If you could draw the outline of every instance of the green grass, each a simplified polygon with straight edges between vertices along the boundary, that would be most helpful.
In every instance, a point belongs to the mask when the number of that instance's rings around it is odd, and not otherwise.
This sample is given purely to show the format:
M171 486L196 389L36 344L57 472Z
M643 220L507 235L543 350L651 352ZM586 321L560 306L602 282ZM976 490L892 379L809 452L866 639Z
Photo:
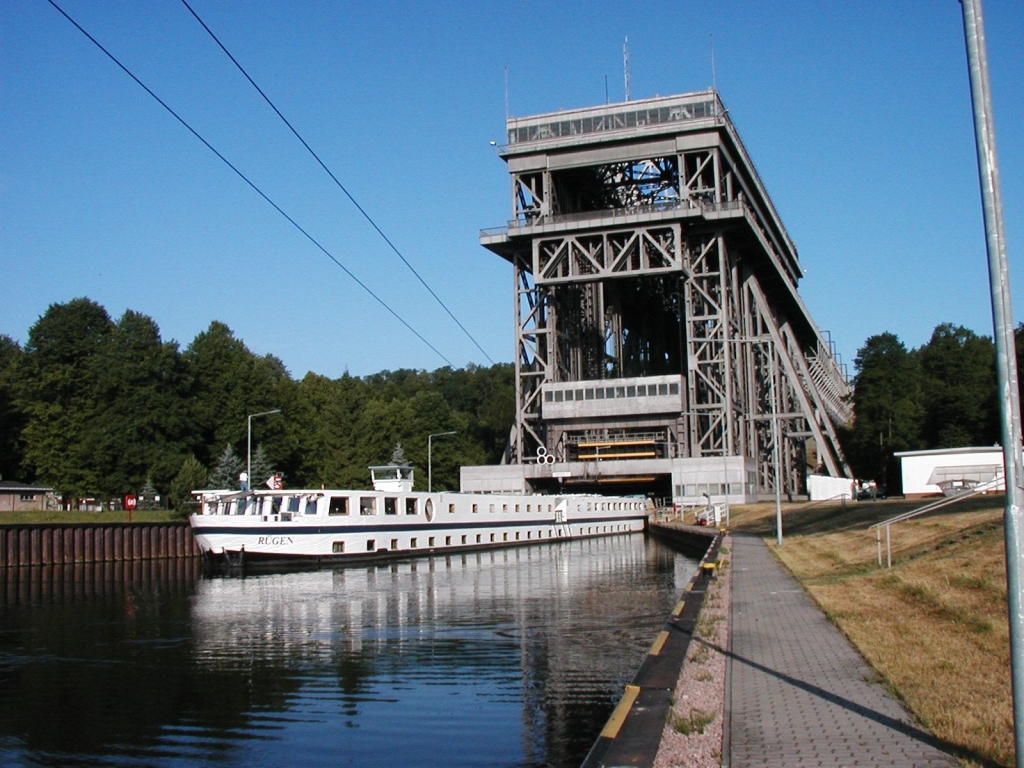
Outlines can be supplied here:
M715 713L707 713L693 708L687 716L680 715L671 710L668 712L668 720L670 725L678 732L687 736L692 733L703 734L704 730L715 720Z
M96 524L125 523L129 521L129 513L125 511L100 512L58 511L26 511L22 512L0 512L0 525L20 525L42 523L89 523ZM179 522L187 519L187 512L180 512L173 510L136 511L131 513L131 522L138 523Z

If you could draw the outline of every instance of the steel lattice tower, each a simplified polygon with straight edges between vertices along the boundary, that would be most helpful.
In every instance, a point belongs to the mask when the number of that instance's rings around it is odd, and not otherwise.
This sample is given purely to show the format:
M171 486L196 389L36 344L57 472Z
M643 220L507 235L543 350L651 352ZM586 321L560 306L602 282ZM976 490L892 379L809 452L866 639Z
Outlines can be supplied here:
M850 421L849 384L796 290L801 273L797 253L716 91L706 91L507 120L507 145L499 150L511 173L511 219L505 228L482 231L480 244L512 263L515 289L517 415L502 467L465 469L464 490L509 490L610 487L684 501L717 494L740 502L775 492L774 454L780 449L782 493L803 495L808 472L850 477L833 425Z

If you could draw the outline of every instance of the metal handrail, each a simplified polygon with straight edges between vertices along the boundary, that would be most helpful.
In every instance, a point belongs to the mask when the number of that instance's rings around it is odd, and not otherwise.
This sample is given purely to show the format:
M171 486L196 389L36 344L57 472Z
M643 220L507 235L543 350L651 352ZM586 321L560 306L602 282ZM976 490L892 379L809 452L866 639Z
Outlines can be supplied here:
M882 564L881 531L885 527L886 543L886 567L891 568L892 563L891 540L891 526L896 523L905 521L924 514L997 489L999 485L1004 482L1004 476L998 476L987 482L979 485L969 491L940 499L917 508L869 526L867 530L876 530L877 561L880 568Z

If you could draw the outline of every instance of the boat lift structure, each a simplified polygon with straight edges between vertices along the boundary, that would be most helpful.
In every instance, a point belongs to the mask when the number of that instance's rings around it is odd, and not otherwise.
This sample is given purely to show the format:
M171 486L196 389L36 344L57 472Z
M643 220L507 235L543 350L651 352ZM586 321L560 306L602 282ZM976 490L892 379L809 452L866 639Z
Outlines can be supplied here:
M808 473L850 477L834 428L851 420L850 387L827 337L817 328L796 289L803 273L795 249L716 91L710 90L507 120L507 144L499 148L511 176L511 218L505 227L481 231L480 244L511 263L514 281L516 417L502 466L464 468L462 490L507 491L610 488L688 503L706 496L741 502L782 494L803 496Z

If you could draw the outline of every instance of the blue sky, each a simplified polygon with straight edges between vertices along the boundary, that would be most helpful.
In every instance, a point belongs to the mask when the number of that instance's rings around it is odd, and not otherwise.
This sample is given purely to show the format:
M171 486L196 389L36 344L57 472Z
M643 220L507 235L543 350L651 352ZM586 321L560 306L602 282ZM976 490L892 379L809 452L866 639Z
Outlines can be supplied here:
M633 99L705 89L714 81L799 252L806 275L799 289L819 327L830 333L851 372L855 353L869 335L892 330L910 347L925 343L936 324L948 321L991 335L991 314L961 12L957 0L583 2L329 2L189 0L191 4L495 361L513 359L512 270L478 244L479 229L503 224L509 216L509 175L489 141L502 139L507 67L509 111L518 116L603 103L623 100L622 43L628 35ZM43 0L5 0L0 6L0 278L5 286L0 331L24 343L29 329L50 304L88 295L116 317L129 307L154 317L164 336L185 346L214 319L227 323L256 353L278 355L296 378L311 370L331 377L401 368L433 369L446 364L317 250ZM262 101L178 0L58 0L63 8L457 366L490 362L454 324ZM1018 0L986 0L984 8L1016 319L1024 305L1024 75L1019 45L1024 36L1024 9Z

